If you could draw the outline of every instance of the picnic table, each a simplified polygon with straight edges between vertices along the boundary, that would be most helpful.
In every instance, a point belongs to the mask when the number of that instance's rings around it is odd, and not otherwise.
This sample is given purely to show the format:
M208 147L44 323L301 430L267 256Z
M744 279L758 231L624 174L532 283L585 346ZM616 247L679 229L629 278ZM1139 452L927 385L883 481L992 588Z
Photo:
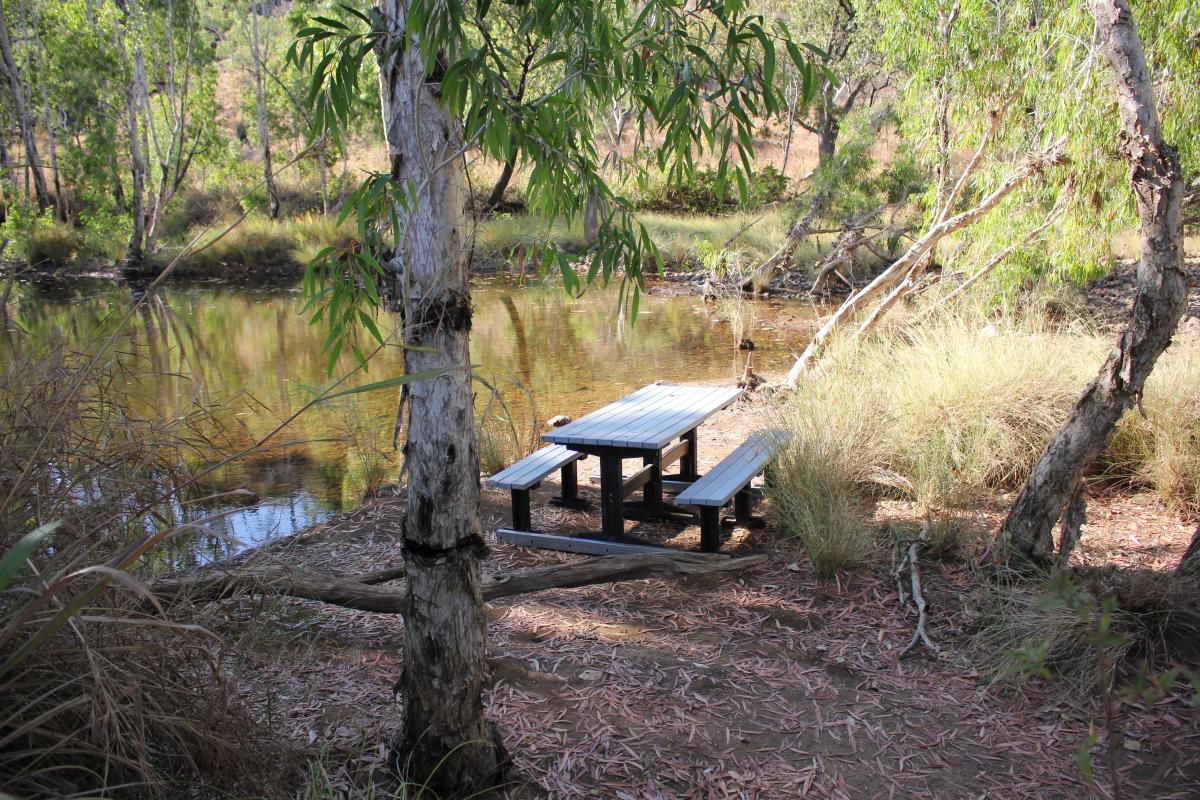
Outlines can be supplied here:
M737 388L681 386L658 384L646 386L569 424L541 436L543 440L566 450L543 449L542 461L555 456L555 465L574 454L596 456L600 462L601 530L568 537L505 529L502 537L515 543L590 553L638 552L663 549L646 541L625 534L625 518L651 519L694 518L692 514L663 500L665 486L680 492L701 477L697 468L697 430L702 423L737 400L744 393ZM624 459L641 459L641 467L627 477L623 473ZM489 484L517 489L497 474ZM678 474L664 475L663 469L678 461ZM641 489L641 499L627 502L626 498Z

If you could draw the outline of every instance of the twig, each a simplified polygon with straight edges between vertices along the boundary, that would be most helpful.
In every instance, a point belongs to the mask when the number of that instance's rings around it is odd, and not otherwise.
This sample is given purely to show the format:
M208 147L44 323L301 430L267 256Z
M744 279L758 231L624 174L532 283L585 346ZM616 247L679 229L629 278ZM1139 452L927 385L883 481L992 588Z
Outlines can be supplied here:
M916 629L910 642L900 653L898 658L905 658L920 641L933 653L940 656L940 651L927 634L926 628L927 618L927 605L922 591L919 566L919 546L928 539L929 523L927 520L922 527L920 537L908 544L907 554L896 571L898 588L902 586L899 577L900 570L905 562L909 567L912 599L918 611L918 619ZM902 588L901 590L902 602L904 602Z

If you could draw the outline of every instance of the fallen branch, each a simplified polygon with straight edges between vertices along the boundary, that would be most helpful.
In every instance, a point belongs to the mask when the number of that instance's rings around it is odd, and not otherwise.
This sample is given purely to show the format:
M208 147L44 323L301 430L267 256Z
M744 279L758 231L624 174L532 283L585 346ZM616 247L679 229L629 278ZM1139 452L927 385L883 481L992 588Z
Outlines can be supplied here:
M935 224L924 235L917 239L903 255L867 285L850 296L822 326L786 376L784 384L793 387L802 375L815 365L827 346L831 336L864 310L867 305L886 293L902 280L911 283L923 271L922 260L943 237L978 220L1032 176L1061 161L1065 137L1057 140L1045 149L1027 158L1024 164L974 207Z
M274 565L210 568L189 575L161 578L150 585L159 598L177 598L193 600L215 600L241 593L288 595L358 610L382 613L403 613L407 599L407 590L377 585L404 577L404 567L395 567L357 576L341 576ZM605 556L505 574L488 575L483 578L482 593L484 601L556 588L573 588L596 584L645 579L677 579L691 575L736 571L765 562L765 554L737 557L682 552Z
M900 653L898 658L902 659L912 652L918 643L922 643L933 653L940 656L940 651L930 638L926 630L927 620L927 606L922 590L919 565L919 546L927 540L929 531L929 524L926 520L918 538L907 543L907 550L893 571L893 575L896 580L898 593L902 607L911 598L918 611L918 618L915 631L907 646ZM908 567L911 591L905 592L902 581L902 573L905 566ZM898 542L896 552L903 549Z
M981 279L989 274L1001 263L1019 248L1024 246L1041 234L1061 216L1066 207L1066 200L1072 187L1070 178L1067 185L1055 205L1041 224L1028 232L1025 236L1012 242L1008 247L991 257L980 269L952 291L922 311L914 322L922 321L939 309L944 307L966 292Z

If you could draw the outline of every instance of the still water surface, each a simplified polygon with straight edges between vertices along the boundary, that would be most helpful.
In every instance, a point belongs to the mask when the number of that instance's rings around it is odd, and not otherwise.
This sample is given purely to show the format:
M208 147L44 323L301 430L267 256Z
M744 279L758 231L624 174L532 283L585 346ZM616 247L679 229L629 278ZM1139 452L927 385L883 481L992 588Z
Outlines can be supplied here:
M500 392L501 404L481 380L476 402L495 438L529 440L535 427L557 413L577 417L652 381L735 380L745 366L746 353L737 351L733 329L696 296L645 295L635 325L620 317L616 291L590 289L581 299L568 298L558 285L520 284L502 277L475 281L471 354L479 376ZM319 391L355 367L347 356L329 376L322 351L323 331L302 317L300 289L294 286L259 287L212 283L161 288L121 336L120 345L146 364L136 387L164 416L200 406L214 409L229 442L245 446L270 432ZM275 439L283 445L224 470L211 492L246 486L257 500L251 506L215 509L228 513L212 524L218 535L209 544L213 555L295 531L357 504L370 484L394 480L400 460L391 446L397 396L393 390L351 395L320 406L302 415ZM12 322L34 341L62 334L68 327L84 338L99 339L131 303L131 291L107 282L72 282L69 287L24 286ZM810 316L807 303L753 302L756 371L785 370L798 346L797 336L775 329L780 316ZM368 372L353 375L342 388L382 380L401 373L400 351L388 347L371 361Z

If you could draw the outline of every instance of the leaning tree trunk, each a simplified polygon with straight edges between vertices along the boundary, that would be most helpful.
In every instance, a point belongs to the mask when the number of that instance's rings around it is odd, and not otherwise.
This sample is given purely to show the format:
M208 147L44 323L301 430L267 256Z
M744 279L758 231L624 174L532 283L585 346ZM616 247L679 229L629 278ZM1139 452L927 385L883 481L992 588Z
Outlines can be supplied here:
M279 198L272 167L269 133L263 85L258 26L258 16L262 6L256 1L251 8L252 52L254 67L257 127L262 150L264 177L268 198L268 215L270 219L277 219L279 211Z
M407 373L449 368L443 376L411 383L405 456L408 475L407 504L402 530L410 597L405 617L405 668L401 683L405 704L403 739L395 756L399 766L443 796L459 796L498 784L505 762L503 750L484 716L481 696L485 678L485 623L482 610L480 557L486 553L479 513L480 494L468 344L472 313L467 268L464 213L466 203L462 124L440 105L440 84L425 78L421 49L406 33L407 0L386 0L379 5L389 33L379 44L381 105L393 180L415 186L416 197L408 210L397 208L404 236L391 265L399 275Z
M1063 426L1048 445L1001 529L998 552L1005 558L1020 558L1043 566L1052 558L1052 531L1083 473L1106 446L1121 415L1137 401L1156 360L1168 345L1186 306L1188 289L1181 253L1180 210L1183 182L1176 151L1162 139L1151 78L1127 0L1092 0L1091 6L1116 83L1116 91L1122 126L1119 145L1129 164L1140 224L1140 255L1136 296L1127 326L1096 377L1079 398Z
M502 204L505 192L510 182L515 170L516 155L514 152L506 161L503 166L500 174L489 196L486 206L489 211L496 209Z
M2 4L0 7L0 67L5 73L9 83L12 97L13 107L27 155L28 168L32 175L35 196L40 209L45 210L51 203L48 188L42 171L33 124L25 104L24 86L13 54L9 29Z
M1191 578L1200 578L1200 526L1198 526L1189 545L1176 568L1175 575Z

